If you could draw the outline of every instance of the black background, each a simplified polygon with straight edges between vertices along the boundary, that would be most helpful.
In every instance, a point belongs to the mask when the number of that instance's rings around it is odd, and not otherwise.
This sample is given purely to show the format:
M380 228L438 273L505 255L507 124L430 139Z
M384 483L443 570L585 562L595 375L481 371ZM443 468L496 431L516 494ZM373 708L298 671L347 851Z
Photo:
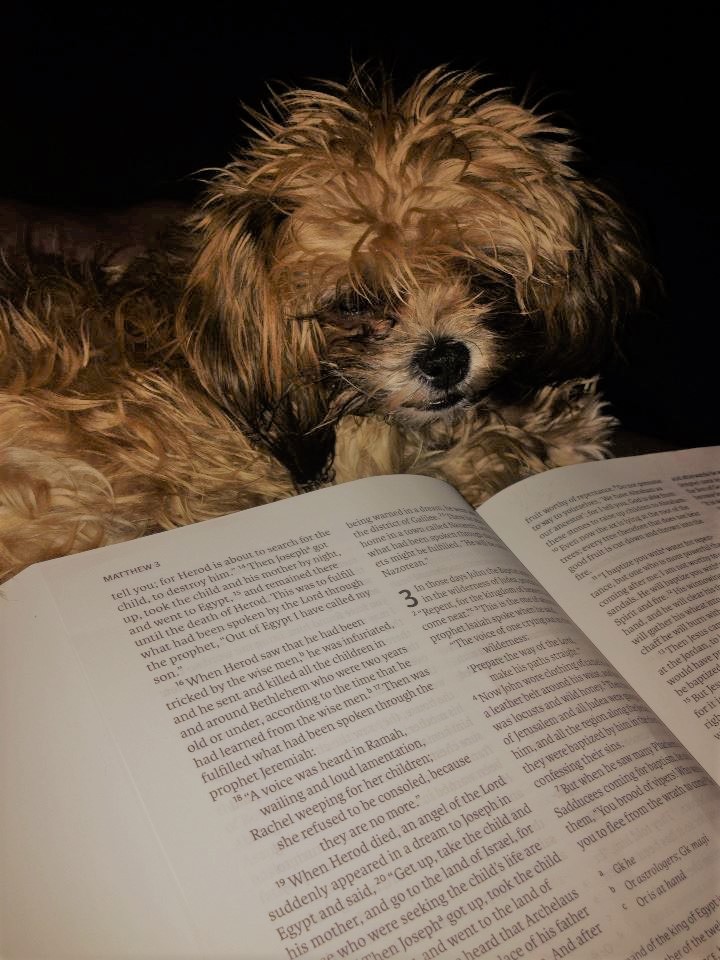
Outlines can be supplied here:
M244 138L242 103L259 107L270 85L301 85L314 77L346 81L352 62L381 61L403 86L422 71L442 63L491 73L498 83L546 104L578 132L589 174L611 184L639 221L651 258L664 279L665 298L625 333L626 366L610 375L606 386L625 425L681 446L720 442L716 361L713 338L717 322L716 263L718 164L713 135L718 113L714 87L715 33L706 4L515 3L420 6L350 3L329 8L256 2L253 11L245 4L196 3L186 9L108 3L95 8L19 5L4 10L1 63L5 79L0 115L0 197L85 211L160 199L192 200L197 192L197 170L223 164Z

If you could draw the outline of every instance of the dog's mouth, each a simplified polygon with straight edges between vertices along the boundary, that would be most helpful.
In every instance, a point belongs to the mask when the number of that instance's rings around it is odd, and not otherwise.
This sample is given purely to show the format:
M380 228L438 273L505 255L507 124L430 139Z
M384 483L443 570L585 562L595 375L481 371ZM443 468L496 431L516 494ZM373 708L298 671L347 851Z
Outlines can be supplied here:
M455 391L448 393L445 397L429 402L418 409L427 410L431 412L449 409L456 406L466 398L462 393Z
M456 391L449 391L441 397L421 403L417 402L407 403L403 404L403 408L417 415L436 415L453 409L466 402L467 398L462 392Z

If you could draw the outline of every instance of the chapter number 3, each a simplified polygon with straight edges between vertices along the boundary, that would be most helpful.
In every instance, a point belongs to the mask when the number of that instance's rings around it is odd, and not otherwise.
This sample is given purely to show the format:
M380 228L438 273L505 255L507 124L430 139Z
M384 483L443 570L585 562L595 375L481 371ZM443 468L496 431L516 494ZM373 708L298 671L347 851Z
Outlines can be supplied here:
M418 599L413 596L409 590L405 589L399 591L399 594L404 597L407 607L412 608L416 607L419 603Z

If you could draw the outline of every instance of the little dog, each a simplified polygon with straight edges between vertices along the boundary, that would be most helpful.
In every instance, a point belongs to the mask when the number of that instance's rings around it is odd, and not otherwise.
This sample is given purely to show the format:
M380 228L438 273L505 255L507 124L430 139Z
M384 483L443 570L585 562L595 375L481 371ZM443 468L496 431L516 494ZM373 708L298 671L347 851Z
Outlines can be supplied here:
M253 136L246 151L211 179L203 205L159 243L118 270L44 256L7 256L0 274L0 576L8 576L33 562L224 514L322 485L380 473L414 472L446 478L474 505L510 482L542 469L604 456L612 427L592 375L614 338L614 326L636 302L644 265L626 218L611 198L577 173L568 132L497 91L482 92L479 76L435 70L396 99L389 84L359 71L347 85L277 94L268 112L253 115Z

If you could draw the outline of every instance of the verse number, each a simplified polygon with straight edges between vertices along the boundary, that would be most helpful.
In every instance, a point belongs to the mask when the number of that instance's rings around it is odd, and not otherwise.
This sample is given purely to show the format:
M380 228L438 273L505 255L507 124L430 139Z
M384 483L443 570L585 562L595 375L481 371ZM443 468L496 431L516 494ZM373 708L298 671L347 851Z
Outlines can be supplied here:
M413 596L409 590L405 589L399 591L399 594L404 597L407 607L412 608L418 605L419 602L418 599Z

